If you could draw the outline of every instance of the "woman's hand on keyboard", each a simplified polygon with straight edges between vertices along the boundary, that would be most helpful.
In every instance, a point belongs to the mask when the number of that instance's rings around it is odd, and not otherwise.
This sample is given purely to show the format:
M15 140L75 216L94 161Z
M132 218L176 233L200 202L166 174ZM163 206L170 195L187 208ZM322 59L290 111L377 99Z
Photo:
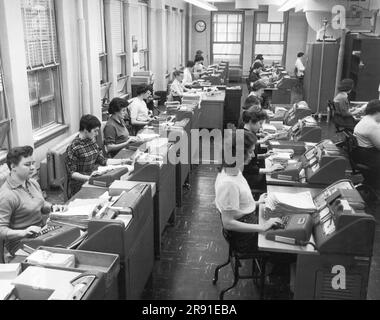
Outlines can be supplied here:
M281 225L282 224L282 220L279 218L273 218L271 219L270 219L264 223L263 228L264 228L264 232L269 231L267 230L273 229L271 228L277 225Z
M32 227L28 227L25 231L24 229L25 235L24 237L29 237L39 233L41 231L41 227L35 226L30 226Z

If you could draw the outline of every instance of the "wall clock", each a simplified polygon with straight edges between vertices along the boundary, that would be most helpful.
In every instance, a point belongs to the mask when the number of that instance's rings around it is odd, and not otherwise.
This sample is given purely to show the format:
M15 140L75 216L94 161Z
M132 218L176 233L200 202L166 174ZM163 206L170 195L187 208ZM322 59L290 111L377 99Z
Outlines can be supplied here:
M207 27L207 25L205 21L203 20L198 20L195 24L195 30L200 33L205 31Z

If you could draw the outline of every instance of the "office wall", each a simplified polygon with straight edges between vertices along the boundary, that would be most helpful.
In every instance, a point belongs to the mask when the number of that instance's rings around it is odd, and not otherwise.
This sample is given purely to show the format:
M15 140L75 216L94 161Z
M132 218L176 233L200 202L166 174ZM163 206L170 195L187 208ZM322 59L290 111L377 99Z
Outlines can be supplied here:
M289 12L288 37L288 42L286 54L286 68L290 74L293 74L296 57L298 52L305 52L307 40L308 40L308 31L304 31L309 29L306 19L305 14L301 13Z
M287 47L286 58L286 68L291 74L294 70L294 65L297 52L305 50L307 41L311 39L315 40L315 33L311 30L309 30L304 13L297 13L293 12L290 12ZM192 6L191 29L191 45L190 58L194 57L196 51L200 49L204 52L206 63L210 63L211 58L210 54L211 44L211 13L205 10ZM253 42L254 11L252 10L245 10L244 42L243 63L243 74L247 76L254 57L252 56ZM194 26L197 20L204 20L207 24L207 30L202 33L195 32ZM219 10L234 11L234 5L226 3L215 3Z

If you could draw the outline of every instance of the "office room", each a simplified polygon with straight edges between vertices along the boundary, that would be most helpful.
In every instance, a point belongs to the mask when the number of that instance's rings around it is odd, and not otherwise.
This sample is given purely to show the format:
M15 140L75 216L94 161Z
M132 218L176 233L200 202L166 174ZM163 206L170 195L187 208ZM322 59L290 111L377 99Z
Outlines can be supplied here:
M165 315L176 317L187 310L188 314L237 315L240 302L255 300L380 300L380 228L380 40L380 0L0 0L0 300L114 300L141 301L135 315ZM190 309L165 309L163 301L189 301ZM190 306L208 300L202 308Z

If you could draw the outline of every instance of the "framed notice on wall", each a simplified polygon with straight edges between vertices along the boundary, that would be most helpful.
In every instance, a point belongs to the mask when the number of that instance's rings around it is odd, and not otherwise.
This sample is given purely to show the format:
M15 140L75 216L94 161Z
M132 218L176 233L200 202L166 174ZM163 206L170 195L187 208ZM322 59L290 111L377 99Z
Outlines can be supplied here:
M132 36L132 50L133 62L133 66L135 67L139 65L139 54L138 45L138 41L136 36Z

